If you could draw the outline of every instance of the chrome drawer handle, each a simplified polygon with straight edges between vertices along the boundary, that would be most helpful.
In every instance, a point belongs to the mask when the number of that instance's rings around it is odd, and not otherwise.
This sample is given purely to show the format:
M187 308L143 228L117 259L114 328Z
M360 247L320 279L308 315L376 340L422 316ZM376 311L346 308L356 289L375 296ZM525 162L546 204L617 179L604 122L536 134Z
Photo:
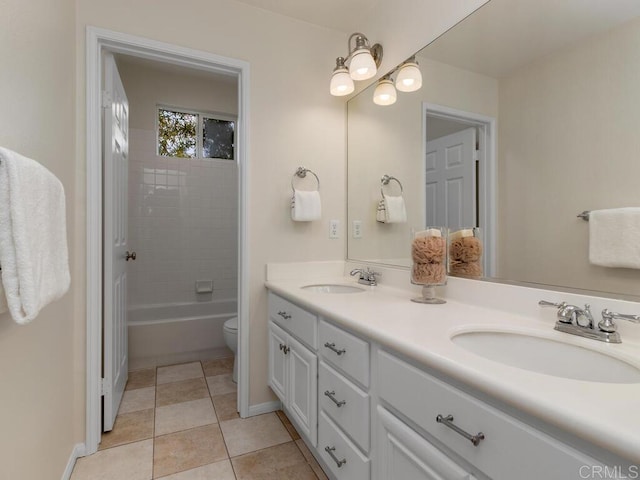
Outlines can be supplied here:
M335 455L333 452L335 451L335 447L331 447L327 446L326 445L325 450L329 455L335 462L336 463L338 468L342 468L340 467L345 464L348 461L345 459L339 460Z
M331 343L327 342L323 345L327 348L331 350L337 354L339 356L345 353L346 353L346 349L340 349L340 350L336 348L335 343Z
M285 311L278 311L278 313L277 314L282 317L282 318L286 320L292 318L292 316Z
M441 423L450 428L465 438L471 441L474 446L478 446L479 442L485 439L485 435L481 432L475 435L472 435L466 432L454 424L453 425L454 417L451 415L444 417L442 415L438 414L436 418L436 423Z
M290 350L290 347L287 347L287 346L283 344L279 344L279 346L280 350L284 352L285 356Z
M338 408L346 404L346 400L338 401L337 401L334 395L335 395L335 391L328 391L328 390L324 392L324 395L328 397L329 399L333 401Z

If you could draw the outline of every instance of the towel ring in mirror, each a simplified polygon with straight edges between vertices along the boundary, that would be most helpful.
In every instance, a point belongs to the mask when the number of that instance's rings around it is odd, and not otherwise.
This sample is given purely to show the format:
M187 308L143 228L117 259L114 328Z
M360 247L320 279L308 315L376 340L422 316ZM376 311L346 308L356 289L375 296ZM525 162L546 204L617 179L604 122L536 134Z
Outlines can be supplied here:
M299 167L296 171L292 178L291 183L292 192L293 190L295 193L294 181L296 177L301 178L305 178L307 174L308 173L312 174L315 178L317 183L317 190L319 191L320 186L320 182L318 176L312 171L303 167Z

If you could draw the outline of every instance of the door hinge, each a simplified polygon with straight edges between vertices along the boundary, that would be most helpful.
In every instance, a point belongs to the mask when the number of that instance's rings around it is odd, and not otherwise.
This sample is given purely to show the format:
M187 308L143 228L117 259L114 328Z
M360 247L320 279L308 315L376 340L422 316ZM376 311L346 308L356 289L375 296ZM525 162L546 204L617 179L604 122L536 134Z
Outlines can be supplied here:
M111 108L113 102L109 91L103 90L102 93L102 99L101 104L102 102L102 108Z
M109 385L105 378L101 378L100 383L100 395L103 396L110 392Z

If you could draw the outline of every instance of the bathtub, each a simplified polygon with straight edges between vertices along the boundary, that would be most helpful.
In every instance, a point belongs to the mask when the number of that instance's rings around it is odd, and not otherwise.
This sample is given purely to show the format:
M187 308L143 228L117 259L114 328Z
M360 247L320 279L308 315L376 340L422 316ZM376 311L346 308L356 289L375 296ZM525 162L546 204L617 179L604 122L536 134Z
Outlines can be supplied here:
M182 303L133 306L128 309L128 349L130 370L198 360L206 360L233 355L226 346L223 335L223 325L226 320L237 315L237 299L206 302Z

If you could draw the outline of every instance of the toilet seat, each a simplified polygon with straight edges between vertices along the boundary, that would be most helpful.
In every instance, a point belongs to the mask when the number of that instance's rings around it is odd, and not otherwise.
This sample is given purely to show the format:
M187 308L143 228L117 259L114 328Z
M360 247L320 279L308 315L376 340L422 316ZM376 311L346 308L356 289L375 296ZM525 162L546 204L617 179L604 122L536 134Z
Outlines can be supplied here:
M238 317L232 317L224 322L223 328L226 330L233 331L237 331L238 329Z

